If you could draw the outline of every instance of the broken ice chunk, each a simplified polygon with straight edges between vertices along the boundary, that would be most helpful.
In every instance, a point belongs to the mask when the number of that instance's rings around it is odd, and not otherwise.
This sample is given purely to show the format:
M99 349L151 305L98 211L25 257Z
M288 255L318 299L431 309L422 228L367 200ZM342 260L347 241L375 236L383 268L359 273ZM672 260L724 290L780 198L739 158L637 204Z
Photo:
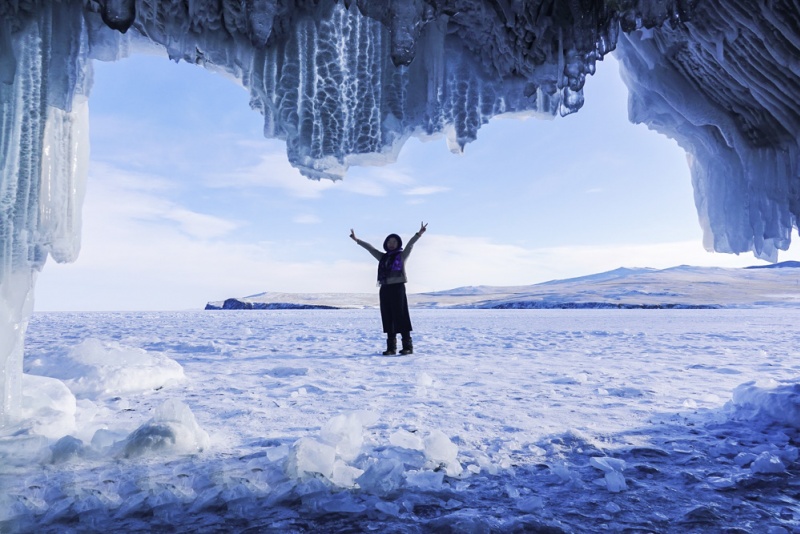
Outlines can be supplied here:
M336 449L329 445L322 443L310 437L302 437L293 445L287 465L287 469L290 475L299 478L309 475L320 474L329 479L333 476L334 465L336 457Z
M424 441L425 449L425 454L428 459L443 466L447 475L453 477L460 475L463 469L460 463L457 459L458 448L442 431L437 429L430 432Z
M786 469L782 461L779 457L768 452L763 452L753 461L750 468L753 473L783 473Z
M590 465L605 472L604 478L595 480L596 484L604 486L612 493L617 493L628 488L622 472L625 468L627 463L623 460L607 457L594 457L590 459Z

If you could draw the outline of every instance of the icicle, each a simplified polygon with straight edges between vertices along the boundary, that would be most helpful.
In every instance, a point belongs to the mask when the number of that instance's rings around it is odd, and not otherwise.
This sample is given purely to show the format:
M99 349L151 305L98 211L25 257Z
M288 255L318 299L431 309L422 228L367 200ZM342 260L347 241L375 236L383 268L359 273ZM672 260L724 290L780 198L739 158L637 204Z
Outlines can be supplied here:
M24 351L24 335L33 305L34 283L49 254L59 261L72 261L77 255L80 242L80 214L88 162L88 91L87 38L80 4L47 3L37 16L27 19L23 27L12 33L9 26L0 21L0 32L9 37L13 47L4 50L0 60L5 72L13 72L8 83L0 84L0 227L0 397L0 428L18 418L21 400L22 359Z

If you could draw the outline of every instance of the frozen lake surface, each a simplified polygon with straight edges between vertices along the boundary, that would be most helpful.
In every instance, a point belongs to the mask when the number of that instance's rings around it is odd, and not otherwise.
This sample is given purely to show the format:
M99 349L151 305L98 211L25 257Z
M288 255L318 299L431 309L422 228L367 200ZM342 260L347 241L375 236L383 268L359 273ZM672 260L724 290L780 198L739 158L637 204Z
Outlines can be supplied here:
M380 357L385 343L377 310L72 313L35 314L29 326L25 362L25 420L0 435L0 532L84 532L88 531L241 532L369 531L380 532L800 532L798 451L800 419L800 310L413 310L415 355L403 357Z

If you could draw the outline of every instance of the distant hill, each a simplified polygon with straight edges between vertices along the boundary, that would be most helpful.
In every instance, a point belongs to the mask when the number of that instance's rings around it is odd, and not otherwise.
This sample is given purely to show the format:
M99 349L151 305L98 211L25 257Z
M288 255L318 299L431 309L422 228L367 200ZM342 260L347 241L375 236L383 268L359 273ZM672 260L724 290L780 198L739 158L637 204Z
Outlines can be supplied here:
M784 262L773 265L737 268L679 266L661 270L648 268L621 268L597 274L524 286L471 286L427 293L409 294L409 305L414 308L546 309L599 308L740 308L763 307L800 307L800 262ZM293 294L289 293L265 293L218 302L208 302L207 310L236 309L365 308L378 306L377 292L366 294L336 293Z
M746 267L746 269L764 269L787 268L800 268L800 262L796 261L786 261L784 262L779 262L774 264L760 265Z

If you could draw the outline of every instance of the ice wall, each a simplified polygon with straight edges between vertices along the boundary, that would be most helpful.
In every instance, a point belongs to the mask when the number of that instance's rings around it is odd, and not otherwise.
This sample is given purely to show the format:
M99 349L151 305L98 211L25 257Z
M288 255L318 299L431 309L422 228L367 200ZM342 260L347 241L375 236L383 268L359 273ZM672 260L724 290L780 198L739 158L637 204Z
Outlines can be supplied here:
M616 55L620 59L623 78L629 88L629 113L631 121L642 123L674 139L686 150L691 170L698 216L704 231L704 245L709 250L738 253L752 251L761 258L776 261L778 251L789 248L791 231L800 215L799 139L800 135L800 14L796 2L780 1L759 3L756 11L752 2L707 0L699 3L690 20L679 24L668 23L651 30L639 30L620 37Z
M56 3L46 3L36 16L20 20L15 27L7 20L0 24L0 189L0 379L0 427L4 426L19 412L24 333L33 305L33 289L36 276L49 254L59 261L73 261L77 255L80 242L80 212L88 161L88 107L86 101L89 71L85 58L86 38L81 10Z

